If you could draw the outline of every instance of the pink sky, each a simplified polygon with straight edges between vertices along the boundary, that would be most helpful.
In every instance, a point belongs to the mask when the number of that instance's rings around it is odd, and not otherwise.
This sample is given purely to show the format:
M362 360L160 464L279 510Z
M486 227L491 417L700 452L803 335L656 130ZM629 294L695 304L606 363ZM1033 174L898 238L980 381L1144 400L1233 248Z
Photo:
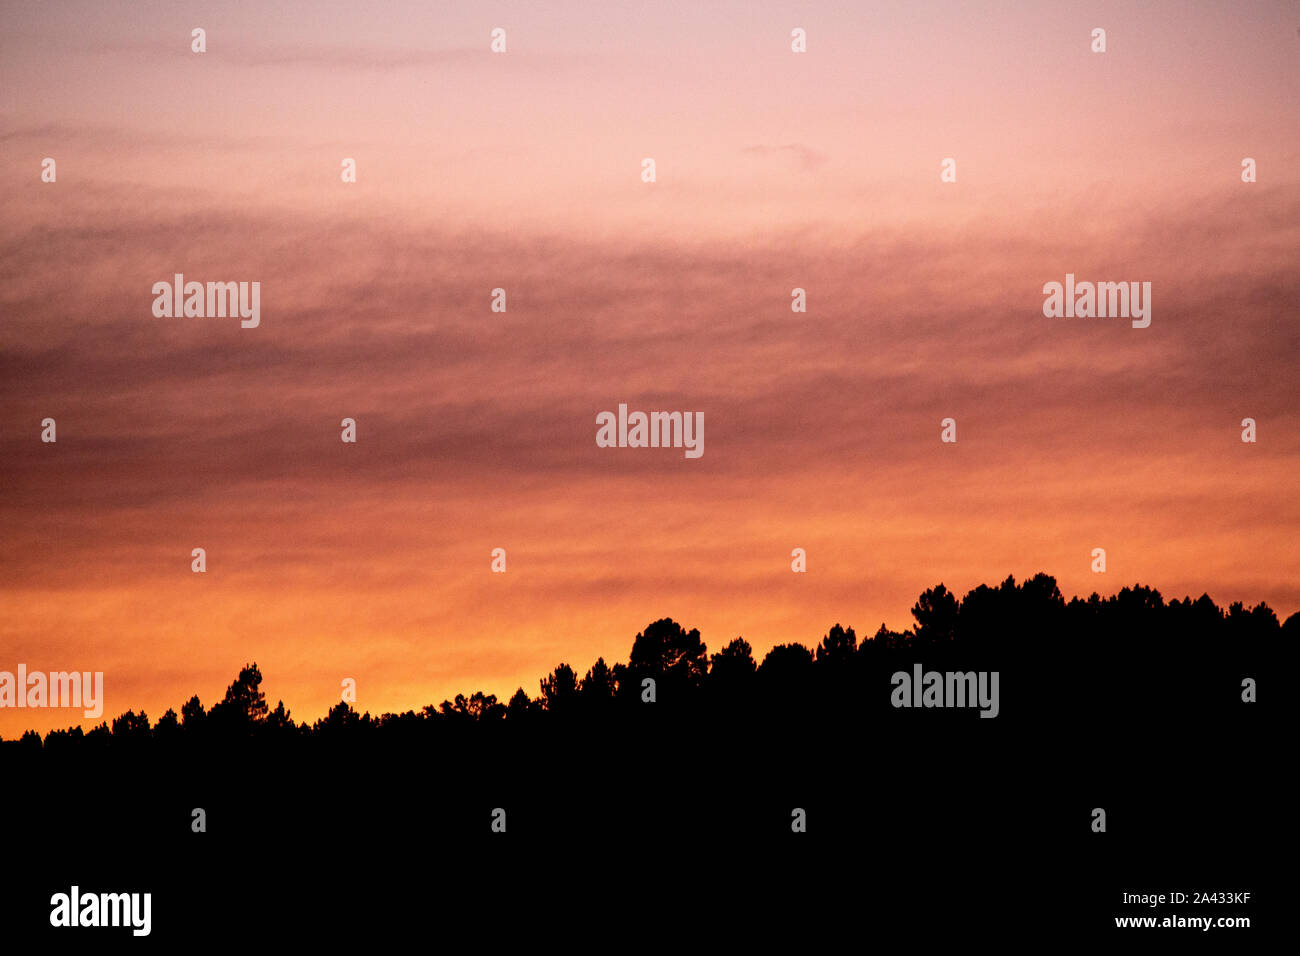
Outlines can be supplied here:
M904 628L917 593L941 580L954 590L1046 570L1069 596L1144 582L1163 591L1298 611L1297 253L1300 241L1296 104L1300 21L1293 5L1025 5L692 4L284 5L213 10L199 4L25 4L0 12L0 177L4 190L0 300L0 668L105 670L106 717L143 706L153 719L196 693L210 706L249 659L299 720L320 717L352 676L362 711L415 709L459 692L529 690L557 663L625 658L636 632L662 615L699 628L712 651L741 634L761 653L777 642L817 640L833 623ZM594 415L617 406L704 411L706 453L596 448ZM260 280L263 322L153 318L151 285L179 271L196 280ZM1042 285L1069 272L1083 279L1152 281L1154 321L1044 319ZM79 711L0 710L0 735L78 723ZM358 419L358 445L338 441L342 417ZM207 548L209 573L190 573L190 549ZM489 573L491 548L507 548L509 572ZM339 182L343 156L358 159L359 183ZM808 574L790 573L791 548L808 549ZM487 51L494 26L508 29L508 53ZM188 52L192 27L208 30L208 53ZM958 444L939 443L939 421L957 419ZM56 446L38 441L43 417L59 421ZM1091 548L1107 548L1108 574L1090 573ZM492 288L508 289L509 313L489 312ZM808 54L789 52L793 27L808 30ZM790 312L791 288L808 289L808 313ZM957 159L958 182L939 182L941 158ZM42 157L58 160L58 183L40 182ZM1258 444L1239 441L1245 416L1259 421ZM1107 29L1108 52L1088 51L1094 26ZM656 158L658 182L640 182L641 158ZM1258 161L1259 182L1240 182L1244 156Z

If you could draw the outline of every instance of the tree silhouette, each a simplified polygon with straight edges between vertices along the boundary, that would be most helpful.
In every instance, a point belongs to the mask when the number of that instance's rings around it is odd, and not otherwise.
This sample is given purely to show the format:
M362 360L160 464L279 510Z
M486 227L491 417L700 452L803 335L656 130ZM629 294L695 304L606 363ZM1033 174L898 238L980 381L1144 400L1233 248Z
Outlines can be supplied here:
M758 679L771 685L782 685L792 688L802 688L811 677L813 662L812 652L807 648L797 643L775 645L764 658L757 670Z
M1288 617L1282 626L1281 631L1283 638L1290 642L1300 638L1300 611Z
M532 717L541 709L539 704L530 699L521 686L511 698L507 706L507 720L513 723L521 723L526 719Z
M833 667L846 667L853 661L857 648L857 638L852 627L844 629L837 622L823 638L816 650L815 656L817 663Z
M362 728L362 719L352 707L347 702L341 701L329 710L325 718L316 722L313 726L313 734L329 739L340 740L355 736Z
M262 676L255 662L242 668L238 677L228 688L222 701L215 705L209 713L209 719L222 735L237 735L250 733L266 718L268 711L264 693L260 689Z
M751 645L741 637L737 637L712 657L710 667L710 684L723 693L731 693L747 685L757 671L757 665L753 657Z
M150 736L150 726L148 718L143 711L138 714L128 711L112 721L111 730L113 737L120 741L140 741L147 740Z
M453 701L443 701L440 705L438 714L447 721L464 724L499 720L505 717L506 708L499 703L495 695L486 695L481 692L476 692L468 698L461 694L456 695Z
M596 660L580 681L574 667L562 662L540 681L540 697L532 699L519 687L506 705L482 690L401 714L361 715L343 701L310 726L295 723L283 701L268 710L257 663L245 664L218 704L206 712L197 695L182 704L179 716L169 708L151 729L147 715L130 710L85 732L78 726L41 735L27 731L13 746L38 754L121 752L169 741L181 750L222 745L296 747L311 739L457 742L515 733L522 742L546 727L589 728L617 748L639 727L694 720L849 723L891 713L887 691L892 673L914 667L1002 671L1004 687L1015 687L1019 710L1044 720L1055 715L1057 729L1092 732L1093 710L1071 710L1072 699L1106 700L1105 716L1113 721L1165 720L1171 711L1217 700L1221 709L1240 701L1242 680L1257 675L1290 638L1300 637L1300 613L1281 623L1268 605L1218 607L1208 595L1166 602L1158 590L1145 586L1125 587L1107 598L1094 594L1065 601L1054 578L1041 573L1019 584L1011 576L994 586L979 584L959 600L941 584L922 593L912 609L916 631L894 632L883 623L871 638L859 641L852 627L834 624L812 649L796 642L777 644L756 664L751 644L737 636L710 658L700 633L662 617L635 636L627 664ZM659 685L654 708L642 699L642 681L649 676ZM1219 712L1238 720L1243 708Z
M597 704L602 701L606 702L614 698L617 688L617 683L613 672L601 656L591 667L579 685L579 691L586 702L593 704Z
M207 715L198 696L194 695L182 707L182 729L189 734L198 734L205 728Z
M566 663L560 663L550 675L540 681L542 699L545 709L552 713L564 713L578 701L578 684L576 674L572 667Z
M272 737L291 737L297 733L297 728L282 700L277 702L276 708L268 714L264 726L265 732Z
M927 644L940 644L950 642L956 634L959 605L957 598L941 583L937 587L929 589L921 594L916 604L912 607L911 612L917 623L916 637L918 641Z
M174 740L179 736L180 728L176 711L170 708L159 718L153 729L154 736L160 740Z
M614 674L621 691L630 698L640 695L643 680L648 677L657 682L659 695L672 699L684 697L701 688L708 669L707 649L697 629L688 631L672 620L665 618L652 623L635 638L627 667L616 666Z

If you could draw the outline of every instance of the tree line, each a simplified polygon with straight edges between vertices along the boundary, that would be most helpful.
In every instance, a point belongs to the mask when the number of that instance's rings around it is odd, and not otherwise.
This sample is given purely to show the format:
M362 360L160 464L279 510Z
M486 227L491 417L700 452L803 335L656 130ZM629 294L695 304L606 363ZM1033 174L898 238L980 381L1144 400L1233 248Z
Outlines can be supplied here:
M627 663L597 659L584 673L563 662L539 681L539 694L531 697L521 686L506 702L480 691L400 713L363 714L342 700L314 723L296 722L282 700L269 707L256 662L245 665L220 700L207 709L196 695L151 723L145 712L128 711L87 731L78 726L41 735L31 730L6 746L54 751L245 740L290 741L307 739L386 738L433 732L453 738L493 728L597 725L632 714L649 702L694 715L738 711L779 719L785 714L864 711L882 707L879 693L864 701L863 688L916 661L945 666L1055 669L1056 685L1038 698L1046 707L1068 687L1113 679L1118 664L1131 683L1154 671L1206 674L1236 661L1247 669L1300 630L1300 612L1282 624L1266 603L1247 609L1239 601L1222 610L1207 595L1166 602L1157 590L1144 586L1126 587L1113 596L1064 599L1053 577L1041 573L1019 584L1011 576L996 586L979 585L960 599L941 584L923 592L911 610L915 625L899 633L884 626L860 641L853 628L835 624L812 647L796 642L777 644L759 662L742 636L711 654L697 629L688 630L669 618L656 620L635 636Z

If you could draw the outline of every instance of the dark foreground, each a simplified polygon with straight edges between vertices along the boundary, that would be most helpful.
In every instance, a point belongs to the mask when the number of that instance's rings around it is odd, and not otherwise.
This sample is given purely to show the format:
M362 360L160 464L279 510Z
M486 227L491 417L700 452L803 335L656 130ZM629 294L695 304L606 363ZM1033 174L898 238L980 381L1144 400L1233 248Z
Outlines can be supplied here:
M468 931L489 947L527 939L608 948L621 939L676 944L713 938L851 939L859 946L909 936L917 940L1097 939L1247 949L1269 931L1273 875L1290 866L1281 844L1283 748L1260 728L1270 715L1263 704L1246 716L1177 721L1149 733L1100 732L1075 736L1004 712L997 720L934 720L904 731L899 721L834 728L796 723L752 737L752 726L647 722L610 732L546 730L520 742L480 742L443 754L346 745L318 753L287 753L264 747L190 754L106 755L72 765L22 756L5 761L5 819L11 867L2 909L8 939L34 933L83 945L178 946L200 940L285 942L363 937L377 944L415 933L431 942ZM139 940L122 928L52 928L50 899L75 883L85 892L152 892L151 934ZM1251 928L1115 928L1115 916L1248 916ZM1123 893L1250 893L1249 904L1122 905ZM1093 809L1106 809L1106 832L1092 831ZM192 810L206 811L206 832L192 832ZM791 832L795 808L806 812L806 832ZM496 809L504 810L505 833L492 831Z
M815 650L776 648L757 668L739 642L708 658L698 634L661 620L638 636L628 665L577 675L558 667L535 702L521 692L507 707L483 696L374 721L342 705L309 728L268 709L251 666L210 711L191 701L181 722L124 715L103 731L0 743L0 794L7 865L0 910L4 953L152 947L164 952L360 947L359 952L448 948L608 951L748 946L806 952L894 947L927 954L943 946L1045 946L1048 953L1091 945L1148 951L1277 951L1291 936L1280 877L1293 869L1293 741L1283 730L1299 617L1281 626L1268 610L1221 612L1206 600L1166 605L1149 591L1066 605L1049 578L953 598L932 590L917 605L918 630L861 642L837 626ZM999 673L997 717L980 718L978 708L894 707L893 674L922 670ZM79 893L151 893L150 935L136 938L129 927L51 926L52 896ZM646 674L658 681L655 701L641 699ZM1148 917L1156 926L1117 926L1117 919ZM1242 699L1248 678L1259 700Z

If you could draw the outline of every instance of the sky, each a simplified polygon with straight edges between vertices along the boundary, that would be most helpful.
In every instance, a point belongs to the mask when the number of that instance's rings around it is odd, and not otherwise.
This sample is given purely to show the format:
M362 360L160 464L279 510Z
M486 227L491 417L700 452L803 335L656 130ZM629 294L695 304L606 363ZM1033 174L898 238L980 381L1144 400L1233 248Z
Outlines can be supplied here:
M13 0L0 16L0 669L104 671L105 718L141 707L154 719L196 694L210 707L248 661L299 721L322 717L351 677L362 712L413 710L463 692L532 693L555 664L625 660L637 631L665 615L700 631L711 652L742 635L760 656L778 642L816 643L832 624L903 630L919 592L941 582L956 591L1047 571L1069 597L1145 583L1163 592L1300 612L1297 252L1300 248L1300 3L1155 3L506 3L54 4ZM1152 283L1152 323L1043 316L1043 285L1065 278ZM596 447L596 414L618 408L703 412L705 451ZM261 282L260 326L229 318L155 317L152 285L182 272L187 280ZM0 709L0 735L95 723L72 709ZM356 419L357 443L340 441L342 418ZM791 572L791 549L806 549L807 573ZM807 30L807 53L791 52L792 29ZM491 572L492 549L506 548L507 572ZM506 52L488 49L494 27L506 29ZM191 52L192 28L206 30L206 53ZM356 160L357 182L341 181L342 158ZM44 418L56 419L57 442L40 441ZM506 289L507 312L492 312L492 289ZM1106 29L1106 52L1091 52L1093 28ZM807 312L792 312L792 289L806 290ZM1245 417L1256 419L1257 442L1240 440ZM207 572L190 570L195 547L206 549ZM1242 182L1243 158L1256 160L1257 182ZM56 182L42 182L43 158L56 160ZM958 441L939 440L950 416Z

